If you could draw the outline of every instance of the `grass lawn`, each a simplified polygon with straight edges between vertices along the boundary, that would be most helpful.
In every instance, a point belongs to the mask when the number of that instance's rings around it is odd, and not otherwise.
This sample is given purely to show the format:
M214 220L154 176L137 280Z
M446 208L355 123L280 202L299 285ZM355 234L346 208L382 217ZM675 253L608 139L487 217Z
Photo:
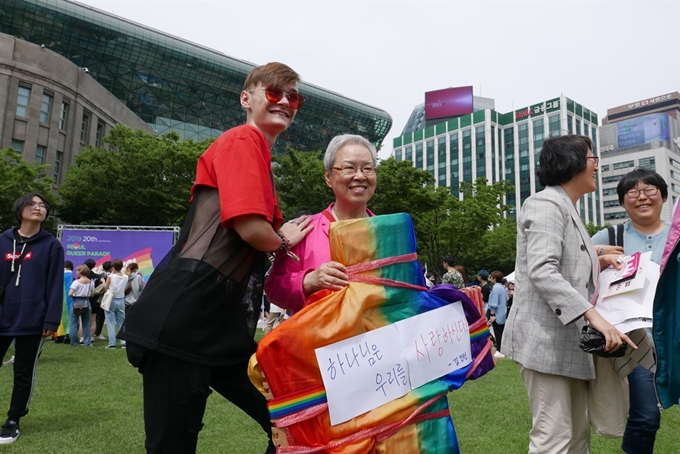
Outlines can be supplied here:
M33 454L92 453L143 453L142 387L140 375L127 362L124 349L106 350L107 340L97 340L92 348L76 347L47 343L40 359L30 414L21 421L21 436L14 445L0 446L0 453ZM479 380L467 383L460 389L450 394L451 412L463 454L475 453L484 454L526 453L531 422L526 395L516 364L507 359L502 359L495 370ZM214 393L209 399L198 448L199 453L257 454L265 452L266 440L258 425L220 396ZM662 414L662 428L658 435L656 454L680 453L680 410L675 406ZM0 413L4 415L10 399L13 366L1 366L0 371ZM620 453L620 439L594 439L592 453L597 454Z

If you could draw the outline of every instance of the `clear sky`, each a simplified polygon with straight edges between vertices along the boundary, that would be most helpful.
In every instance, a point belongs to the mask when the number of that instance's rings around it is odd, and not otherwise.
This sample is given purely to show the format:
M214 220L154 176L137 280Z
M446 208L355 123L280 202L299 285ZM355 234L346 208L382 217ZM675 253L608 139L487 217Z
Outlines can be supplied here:
M278 60L292 66L305 81L388 111L394 122L379 156L389 157L393 138L400 134L414 106L424 102L424 92L454 86L473 85L475 94L495 99L498 112L507 112L564 94L604 117L608 108L680 90L680 0L540 0L530 1L444 0L438 1L416 0L305 0L79 0L97 8L255 64Z

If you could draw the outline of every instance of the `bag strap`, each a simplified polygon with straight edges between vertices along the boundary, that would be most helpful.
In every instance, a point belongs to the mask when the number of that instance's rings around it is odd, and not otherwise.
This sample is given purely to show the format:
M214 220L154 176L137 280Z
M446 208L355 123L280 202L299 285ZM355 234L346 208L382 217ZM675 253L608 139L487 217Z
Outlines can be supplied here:
M618 224L617 227L617 241L616 245L622 247L623 247L624 243L623 238L624 224Z
M624 243L623 237L624 231L624 224L619 224L616 226L608 226L607 228L609 236L609 244L618 246L623 247Z
M616 245L616 241L615 236L614 226L609 226L607 227L609 238L609 245Z

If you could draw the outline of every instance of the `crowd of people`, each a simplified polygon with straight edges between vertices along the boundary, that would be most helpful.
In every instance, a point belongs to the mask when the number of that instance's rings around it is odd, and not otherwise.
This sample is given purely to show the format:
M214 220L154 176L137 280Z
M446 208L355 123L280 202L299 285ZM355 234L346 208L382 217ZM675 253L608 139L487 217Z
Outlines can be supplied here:
M144 277L138 272L139 268L137 263L131 262L124 266L122 260L105 261L98 268L93 259L87 259L82 265L78 266L73 274L73 262L64 261L64 286L66 294L65 301L69 318L61 323L60 335L55 334L53 341L57 343L67 343L73 346L83 345L89 347L94 339L104 340L108 339L107 349L116 349L116 336L124 324L126 309L137 301L145 285ZM107 298L106 293L110 289L110 304L106 303L106 308L102 307L102 301ZM108 338L101 333L106 322ZM121 346L125 349L125 342L121 340Z
M109 350L120 342L130 362L142 374L145 448L148 453L195 453L208 396L214 389L259 423L269 442L266 453L275 453L270 416L264 395L248 380L248 363L256 348L254 334L264 294L269 302L266 333L282 322L284 311L293 316L305 307L312 295L340 290L350 284L346 266L331 259L330 224L374 216L368 206L376 188L376 146L360 135L344 134L332 138L324 155L324 177L336 200L319 213L296 216L284 223L276 196L270 152L278 136L290 126L306 99L298 92L299 75L285 64L271 63L255 68L246 79L239 101L246 112L246 123L224 133L199 158L188 217L175 246L157 267L145 286L136 264L115 260L102 264L102 273L95 273L92 259L77 266L65 261L61 244L41 226L50 211L44 196L33 192L16 200L13 212L19 226L0 235L5 261L1 268L0 356L15 342L14 389L0 444L10 444L19 437L19 420L27 414L37 361L45 339L54 335L61 322L65 288L69 316L68 345L92 347L92 339L101 339L103 323L107 324ZM590 424L601 415L592 406L594 381L619 378L603 372L613 361L586 353L578 347L581 329L586 323L606 337L606 352L615 352L625 344L633 351L656 344L660 374L667 384L657 396L650 367L630 354L628 376L630 404L622 448L627 454L652 453L660 419L659 404L677 398L680 372L668 346L677 340L672 319L664 329L633 340L606 320L595 307L600 269L619 266L621 255L653 250L652 260L664 266L671 254L677 254L680 218L672 225L660 220L661 207L668 197L667 184L654 172L638 168L624 177L617 186L619 200L629 216L618 243L606 228L591 239L575 207L580 197L596 190L598 163L590 138L571 134L547 139L543 144L537 176L545 189L526 199L517 217L517 259L514 279L509 282L501 271L479 270L475 280L480 289L488 322L494 333L497 358L506 356L517 362L528 396L532 419L529 453L590 453ZM427 286L445 285L463 288L469 285L466 272L452 257L444 257L441 284L434 273L425 274ZM275 257L265 279L266 253ZM654 304L676 304L677 299Z

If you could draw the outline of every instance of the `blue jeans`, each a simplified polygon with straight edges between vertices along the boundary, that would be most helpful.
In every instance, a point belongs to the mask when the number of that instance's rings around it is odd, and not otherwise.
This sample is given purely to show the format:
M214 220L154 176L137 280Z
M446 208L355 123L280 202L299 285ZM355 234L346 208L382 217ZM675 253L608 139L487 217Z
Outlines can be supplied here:
M73 307L70 312L70 321L69 338L71 346L79 346L79 338L78 333L80 325L80 321L82 318L83 344L86 346L90 346L92 342L91 335L90 321L91 317L91 307L88 301L87 311L81 314L74 314Z
M109 310L105 312L105 317L109 340L109 346L114 347L116 346L116 335L122 326L125 319L125 311L124 298L113 298ZM125 342L121 340L121 343L124 347Z
M655 438L660 426L660 412L655 391L653 373L641 366L637 366L628 376L629 384L630 406L628 419L622 442L622 450L628 454L653 454Z

